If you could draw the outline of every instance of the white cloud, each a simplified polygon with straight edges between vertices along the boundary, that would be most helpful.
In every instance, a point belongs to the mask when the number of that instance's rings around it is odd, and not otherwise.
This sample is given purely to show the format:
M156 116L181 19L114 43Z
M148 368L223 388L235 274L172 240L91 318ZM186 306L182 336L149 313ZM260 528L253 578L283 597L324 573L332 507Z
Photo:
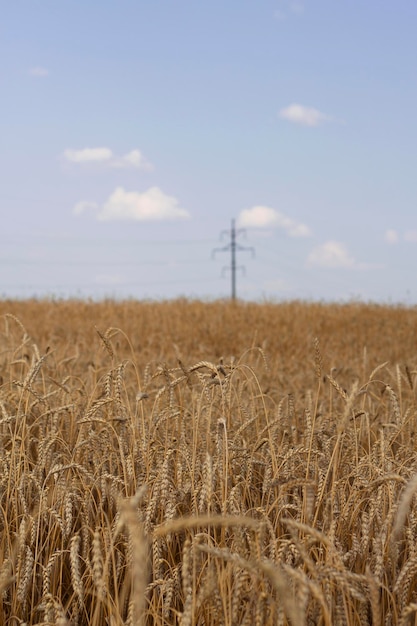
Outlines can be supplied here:
M318 267L334 269L345 268L355 268L359 267L353 257L349 253L345 245L337 241L331 240L313 249L308 257L307 262L307 267Z
M103 221L125 220L136 221L147 221L180 220L190 218L189 212L177 205L178 201L175 197L167 195L157 187L152 187L143 193L126 191L123 187L117 187L104 204L100 206L96 204L88 202L80 202L75 205L72 213L79 214L85 210L90 208L97 209L96 216L98 220Z
M49 70L48 70L44 67L40 66L36 66L29 69L29 74L32 76L41 78L49 75Z
M266 206L259 205L251 208L242 210L239 216L238 221L239 225L243 227L254 228L265 228L276 227L285 231L288 236L295 237L307 237L311 235L310 229L305 224L296 221L286 215L282 212Z
M385 233L385 241L391 245L395 244L399 242L399 235L397 231L393 229L387 229Z
M416 243L417 241L417 230L407 230L404 234L404 240L408 242Z
M63 154L66 159L71 162L75 163L104 162L108 162L112 157L112 152L109 148L103 147L96 148L87 148L80 150L75 150L69 149L65 150Z
M142 153L138 149L134 149L125 155L119 158L115 158L111 161L110 166L117 168L127 168L131 167L148 171L151 171L153 168L152 164L146 160Z
M92 163L109 166L115 168L132 168L145 170L149 171L153 169L152 165L145 158L139 150L135 149L120 157L114 155L112 149L105 147L98 147L96 148L86 148L78 150L66 149L63 153L64 159L72 163L83 164Z
M330 121L332 119L315 108L305 106L295 103L294 103L280 110L279 115L281 118L296 124L312 127L318 126L326 121Z

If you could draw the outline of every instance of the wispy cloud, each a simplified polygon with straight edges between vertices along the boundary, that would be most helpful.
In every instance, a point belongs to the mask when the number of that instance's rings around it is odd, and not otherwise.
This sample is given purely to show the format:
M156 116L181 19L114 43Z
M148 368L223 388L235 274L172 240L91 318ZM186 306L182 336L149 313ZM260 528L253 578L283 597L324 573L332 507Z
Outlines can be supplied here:
M122 187L118 187L101 206L95 203L84 201L78 202L73 208L73 213L79 215L87 210L93 210L97 219L101 221L114 221L119 220L128 221L144 221L183 220L190 217L189 212L179 206L178 200L174 197L166 194L157 187L152 187L144 192L128 192Z
M289 10L293 13L300 15L304 13L304 3L296 0L290 0L289 5Z
M296 124L311 127L316 127L327 121L331 121L332 118L315 108L294 103L278 111L281 118Z
M286 1L281 0L279 7L274 13L274 17L279 20L284 20L290 14L294 14L300 16L304 13L304 3L300 1L296 0L292 0Z
M303 223L294 220L282 212L267 206L258 205L251 208L242 210L238 218L238 224L243 227L254 228L277 228L283 230L289 237L307 237L311 235L310 229Z
M134 149L122 156L116 156L110 148L102 147L90 148L86 148L77 150L71 149L66 149L63 153L63 158L68 162L76 164L96 164L103 165L114 168L134 168L149 171L153 169L152 165L142 154L138 149Z
M78 215L90 210L95 210L99 208L99 206L96 202L86 201L80 201L75 204L73 208L73 214Z
M406 230L404 234L404 240L408 242L416 243L417 241L417 230Z
M307 259L307 267L318 267L332 269L339 269L343 268L348 269L358 268L361 266L356 261L353 256L350 255L346 246L342 243L338 241L330 240L321 245L314 248L311 252Z
M87 148L79 150L66 149L63 154L64 158L68 161L74 163L109 162L113 155L112 151L108 148L104 147L99 147L97 148Z
M45 77L49 75L49 70L44 67L40 66L36 66L29 69L29 73L31 76L41 78Z
M397 244L398 243L400 238L398 233L399 232L393 229L389 229L387 230L386 230L384 238L385 238L385 241L391 245Z
M147 161L140 151L138 149L134 149L120 158L114 158L111 164L112 166L117 168L132 167L140 169L149 171L153 169L153 167L151 163Z
M387 243L391 245L398 244L402 240L406 242L413 243L417 243L417 229L411 229L407 230L401 235L397 230L393 229L389 229L385 231L384 239Z

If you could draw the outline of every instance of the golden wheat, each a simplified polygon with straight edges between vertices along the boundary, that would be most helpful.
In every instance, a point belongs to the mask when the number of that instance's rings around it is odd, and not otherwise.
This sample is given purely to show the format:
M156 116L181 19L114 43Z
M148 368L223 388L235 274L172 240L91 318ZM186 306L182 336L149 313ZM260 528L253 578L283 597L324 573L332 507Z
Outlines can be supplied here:
M155 303L0 301L0 594L0 624L16 623L82 626L219 625L406 625L414 620L417 603L417 560L416 457L417 407L414 381L417 370L416 313L414 309L360 305L204 303L183 301Z

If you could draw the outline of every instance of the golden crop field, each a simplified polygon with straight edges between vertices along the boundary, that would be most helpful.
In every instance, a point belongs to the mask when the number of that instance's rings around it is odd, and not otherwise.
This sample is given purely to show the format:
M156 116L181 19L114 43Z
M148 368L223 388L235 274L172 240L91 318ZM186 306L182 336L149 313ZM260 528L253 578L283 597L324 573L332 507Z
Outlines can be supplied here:
M0 301L0 625L112 626L367 625L415 625L417 610L417 462L416 445L417 309L359 304L337 305L291 303L257 304L180 301L165 302Z

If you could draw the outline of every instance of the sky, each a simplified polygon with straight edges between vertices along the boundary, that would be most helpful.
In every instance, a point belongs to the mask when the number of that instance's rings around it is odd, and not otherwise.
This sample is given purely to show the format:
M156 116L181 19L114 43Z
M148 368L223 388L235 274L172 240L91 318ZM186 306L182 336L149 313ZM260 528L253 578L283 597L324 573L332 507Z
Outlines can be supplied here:
M166 299L181 297L207 299L230 298L232 219L236 228L237 297L252 301L315 300L343 302L353 300L417 304L417 186L416 163L417 139L417 3L413 0L226 0L16 0L3 4L0 25L0 298L52 297Z

